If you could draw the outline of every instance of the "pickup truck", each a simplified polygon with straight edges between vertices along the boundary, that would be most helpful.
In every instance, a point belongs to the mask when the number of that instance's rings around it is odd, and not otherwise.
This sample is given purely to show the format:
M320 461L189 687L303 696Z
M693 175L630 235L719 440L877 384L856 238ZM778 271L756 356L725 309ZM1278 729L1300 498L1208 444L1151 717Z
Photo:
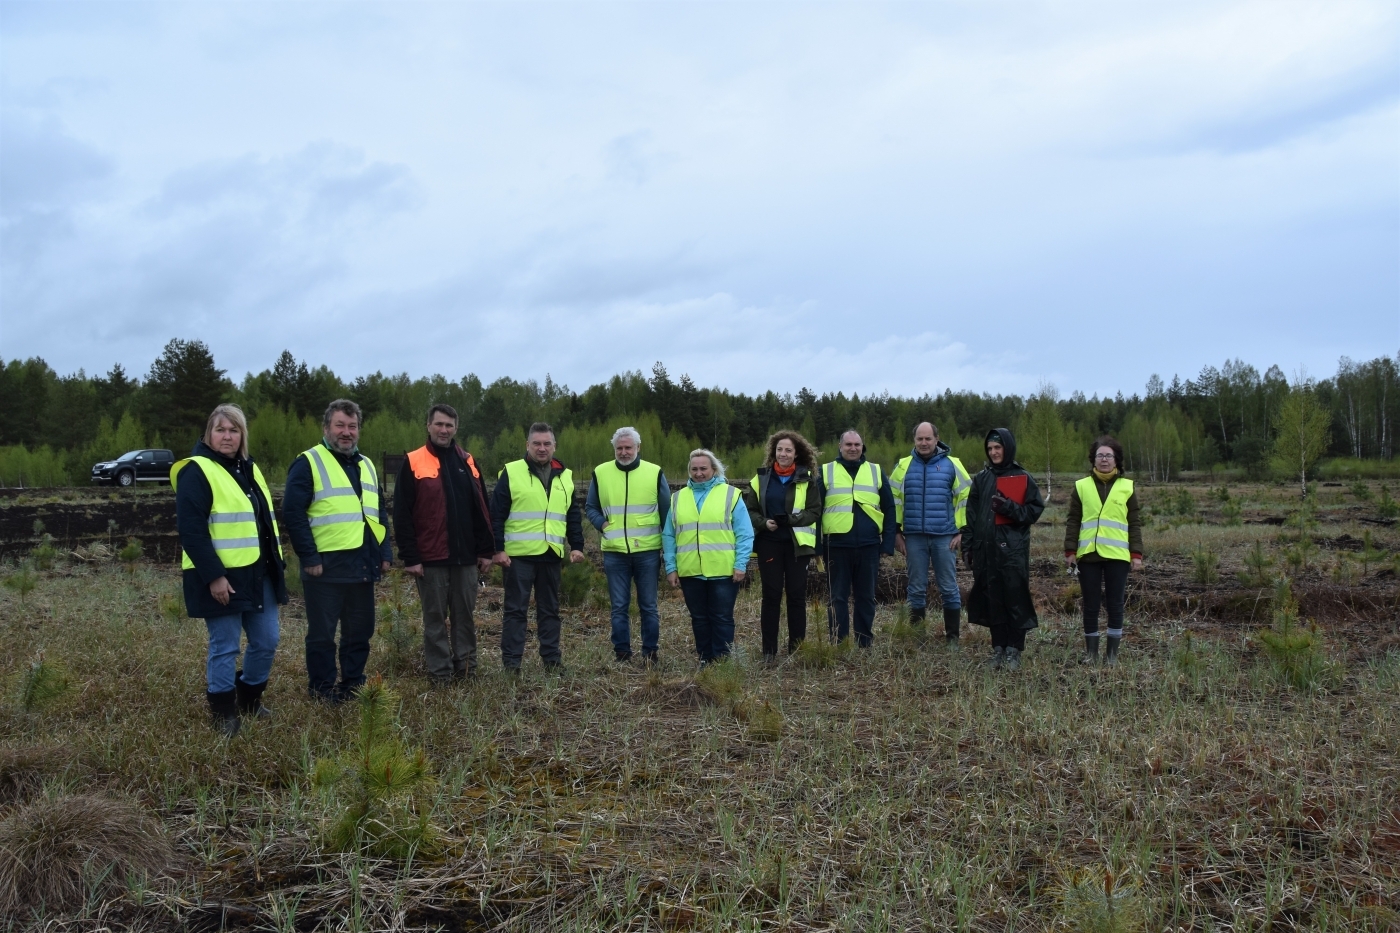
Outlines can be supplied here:
M175 460L171 451L164 449L131 450L115 460L100 462L93 466L90 479L93 484L113 484L129 488L139 482L169 482L169 474Z

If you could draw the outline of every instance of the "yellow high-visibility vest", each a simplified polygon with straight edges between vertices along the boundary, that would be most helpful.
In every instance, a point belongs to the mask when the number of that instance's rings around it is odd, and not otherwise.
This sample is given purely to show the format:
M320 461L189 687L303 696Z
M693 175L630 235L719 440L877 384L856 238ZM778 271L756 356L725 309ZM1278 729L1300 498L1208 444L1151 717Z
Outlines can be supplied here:
M701 507L697 508L693 490L688 486L672 495L672 520L675 533L677 575L684 577L722 577L732 575L735 569L737 536L733 526L733 508L740 495L738 489L724 481L709 490Z
M213 499L208 521L211 540L216 553L226 569L253 565L260 557L260 541L255 512L250 502L250 497L227 470L207 457L197 456L183 459L173 465L169 474L173 491L176 487L178 474L187 463L196 463L211 487ZM261 492L270 511L272 507L272 498L259 467L255 462L252 466L252 479ZM280 534L274 514L270 514L273 536L277 542L278 556L282 557ZM182 548L181 565L184 570L194 569L194 563Z
M657 550L661 548L661 526L658 495L661 467L643 460L630 470L623 470L612 460L595 468L593 476L598 492L600 507L607 520L602 536L601 550L627 553ZM634 490L632 480L638 481Z
M368 524L377 542L382 544L387 533L382 520L377 474L369 458L358 454L361 493L357 498L353 485L336 457L324 445L318 445L300 454L310 462L313 485L313 499L307 513L317 552L357 550L363 543L362 523Z
M803 526L790 526L793 533L796 546L803 547L816 547L816 528L815 523ZM803 510L805 506L809 482L804 480L797 483L794 495L794 515ZM761 515L763 511L763 490L760 476L756 474L751 481L751 487L758 500Z
M572 503L574 491L572 471L566 468L552 482L547 492L532 467L522 459L508 463L503 472L509 480L512 500L510 512L504 524L504 551L509 556L535 556L551 551L563 558L567 541L567 513Z
M1094 476L1087 476L1076 482L1076 489L1082 505L1082 518L1077 556L1095 553L1107 559L1130 560L1128 514L1127 503L1134 490L1133 481L1119 476L1112 485L1106 500L1101 501Z
M883 473L877 464L867 461L858 469L854 478L835 460L823 465L823 476L826 494L821 521L822 534L826 536L850 532L854 526L854 507L858 505L875 523L878 530L883 530L883 513L880 507L880 489Z

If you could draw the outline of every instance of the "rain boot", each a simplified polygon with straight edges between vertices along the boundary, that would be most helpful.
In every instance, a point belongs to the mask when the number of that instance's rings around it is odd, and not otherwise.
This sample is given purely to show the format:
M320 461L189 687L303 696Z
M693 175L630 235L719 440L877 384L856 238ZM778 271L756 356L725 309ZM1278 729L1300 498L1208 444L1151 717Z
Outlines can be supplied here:
M1116 666L1119 649L1121 641L1121 636L1108 635L1106 642L1104 664L1106 666Z
M916 628L920 628L925 624L926 618L926 607L919 607L917 608L910 608L909 613L909 621L910 625Z
M267 681L257 685L249 685L243 680L241 671L236 675L235 688L238 714L244 717L259 719L266 719L272 716L271 710L261 704L261 698L267 686Z
M1097 632L1092 634L1086 633L1084 637L1085 645L1085 650L1080 660L1080 664L1096 664L1098 660L1098 656L1099 636Z
M217 692L208 692L207 697L212 723L215 729L226 737L232 737L238 733L240 727L235 690Z
M960 608L949 608L945 607L943 611L945 631L945 643L950 648L956 649L959 645L960 631L960 618L961 612Z

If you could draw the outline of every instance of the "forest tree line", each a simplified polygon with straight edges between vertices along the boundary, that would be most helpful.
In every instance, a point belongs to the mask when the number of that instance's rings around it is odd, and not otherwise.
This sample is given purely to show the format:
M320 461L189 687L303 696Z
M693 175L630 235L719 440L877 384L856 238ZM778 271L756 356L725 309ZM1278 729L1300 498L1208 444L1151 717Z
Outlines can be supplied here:
M710 447L727 460L731 477L748 476L762 461L762 443L776 428L795 428L833 456L839 432L854 426L865 438L871 459L889 466L908 451L914 425L928 419L972 471L981 464L981 439L991 427L1009 427L1018 434L1020 462L1035 472L1079 472L1085 467L1087 443L1099 433L1115 434L1126 446L1129 472L1149 481L1167 481L1186 471L1232 469L1256 478L1289 472L1290 455L1278 433L1306 416L1321 456L1387 464L1395 458L1395 424L1400 412L1400 355L1358 362L1343 357L1334 376L1293 385L1276 364L1263 372L1238 359L1204 367L1193 379L1149 377L1141 393L1086 397L1080 391L1064 397L1048 385L1029 397L950 390L918 397L772 391L754 395L697 386L687 374L675 379L660 361L649 372L627 371L579 392L554 382L501 377L486 385L473 373L456 379L376 373L345 379L324 365L313 367L285 350L271 367L234 383L203 342L173 339L142 377L128 374L119 363L104 375L58 374L41 358L13 359L0 364L0 486L85 484L92 464L138 447L167 447L183 455L201 434L208 413L218 402L237 401L249 415L251 448L271 482L278 483L293 457L320 437L319 418L330 399L351 397L365 412L361 449L371 457L413 449L424 443L423 417L432 403L445 402L460 412L459 439L491 473L523 453L525 428L535 420L549 421L559 432L559 454L582 478L611 455L609 440L614 428L630 423L642 431L644 455L662 464L672 478L684 477L685 454L695 446ZM1288 404L1305 406L1290 422Z

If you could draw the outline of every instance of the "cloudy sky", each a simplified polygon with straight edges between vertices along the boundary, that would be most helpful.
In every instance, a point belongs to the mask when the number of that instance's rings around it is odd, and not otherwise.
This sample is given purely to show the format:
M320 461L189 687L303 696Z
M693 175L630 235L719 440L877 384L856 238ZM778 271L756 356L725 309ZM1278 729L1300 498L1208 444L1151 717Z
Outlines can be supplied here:
M1066 392L1139 392L1150 373L1190 375L1227 357L1330 376L1341 354L1364 359L1400 350L1400 4L1359 0L1232 2L656 3L5 3L0 10L0 358L42 356L59 371L106 371L115 361L141 375L171 336L204 339L233 377L269 367L282 349L347 376L374 371L558 380L577 388L663 359L672 374L744 391L1030 391L1047 380Z

